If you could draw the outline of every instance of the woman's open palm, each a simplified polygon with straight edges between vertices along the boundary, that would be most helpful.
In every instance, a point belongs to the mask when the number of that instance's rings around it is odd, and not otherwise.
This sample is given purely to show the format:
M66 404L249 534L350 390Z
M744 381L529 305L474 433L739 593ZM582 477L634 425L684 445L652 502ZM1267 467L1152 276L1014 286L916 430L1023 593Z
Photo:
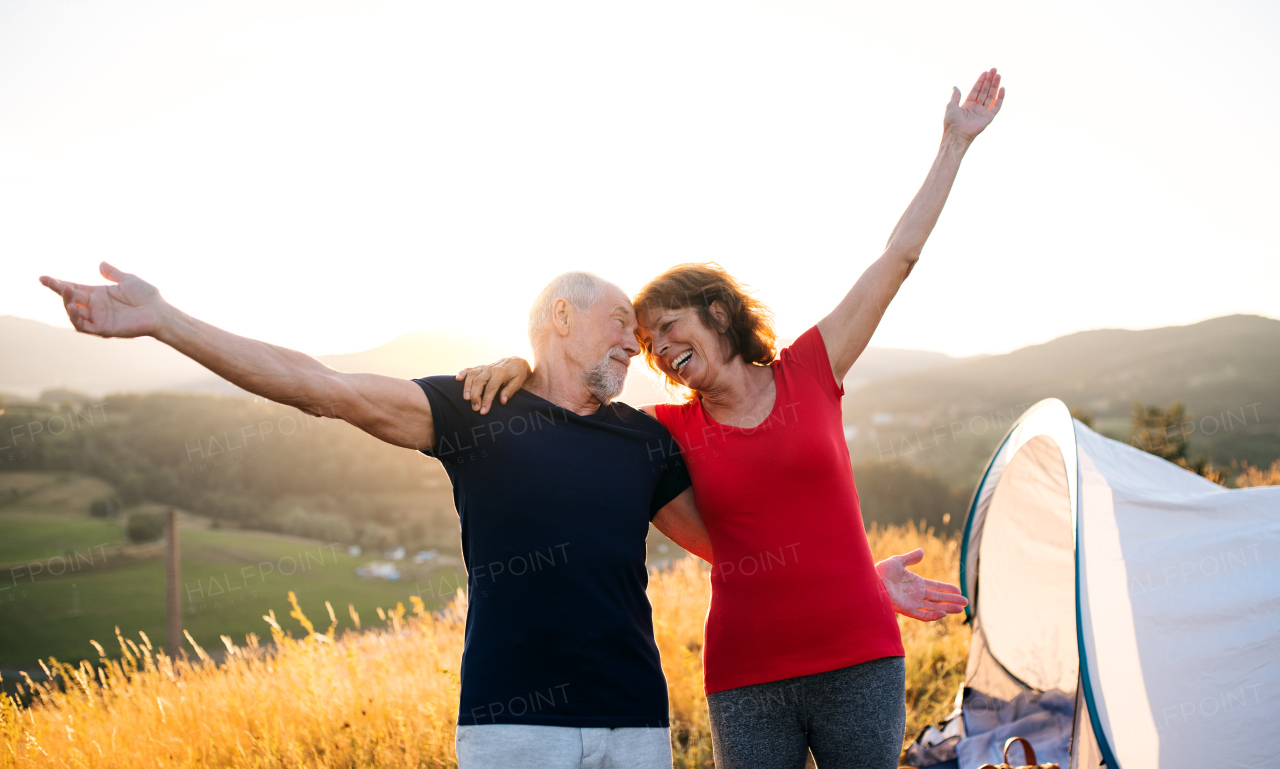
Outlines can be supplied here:
M876 564L876 569L897 613L923 621L933 621L963 610L969 602L955 585L927 579L908 571L907 567L921 562L924 555L923 549L916 549L910 553L892 556Z
M154 286L133 275L121 271L103 261L100 265L101 274L116 285L89 286L55 279L48 276L41 276L40 282L62 297L67 314L77 331L104 337L136 337L152 334L158 326L160 313L164 304L159 292Z
M981 74L963 103L960 102L960 90L954 87L951 100L947 106L944 118L944 128L953 129L971 139L981 133L991 122L999 111L1004 97L1004 89L999 86L1001 77L993 67L991 70Z

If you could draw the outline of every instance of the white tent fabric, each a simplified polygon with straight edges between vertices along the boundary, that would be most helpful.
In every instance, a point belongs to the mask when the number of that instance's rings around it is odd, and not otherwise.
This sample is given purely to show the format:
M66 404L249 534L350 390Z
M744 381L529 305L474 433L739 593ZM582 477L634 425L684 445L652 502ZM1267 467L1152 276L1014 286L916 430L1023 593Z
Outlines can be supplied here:
M1280 487L1228 490L1169 462L1100 435L1074 419L1061 401L1048 398L1025 411L997 450L973 498L962 550L961 581L972 607L973 640L961 703L967 725L983 721L981 711L1030 693L1058 690L1075 699L1070 765L1134 769L1150 767L1280 767Z

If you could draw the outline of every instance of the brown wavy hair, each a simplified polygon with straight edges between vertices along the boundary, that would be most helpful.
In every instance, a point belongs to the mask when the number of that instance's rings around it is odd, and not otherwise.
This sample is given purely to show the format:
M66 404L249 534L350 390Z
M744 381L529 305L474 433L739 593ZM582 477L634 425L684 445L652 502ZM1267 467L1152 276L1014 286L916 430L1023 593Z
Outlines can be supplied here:
M682 263L671 268L644 286L633 301L637 313L648 311L663 312L676 309L695 308L704 327L718 332L730 359L740 355L748 364L767 365L776 358L776 335L771 312L767 306L750 295L741 284L716 263ZM717 300L725 308L728 323L722 328L709 310ZM650 346L642 341L642 349L651 368L661 374Z

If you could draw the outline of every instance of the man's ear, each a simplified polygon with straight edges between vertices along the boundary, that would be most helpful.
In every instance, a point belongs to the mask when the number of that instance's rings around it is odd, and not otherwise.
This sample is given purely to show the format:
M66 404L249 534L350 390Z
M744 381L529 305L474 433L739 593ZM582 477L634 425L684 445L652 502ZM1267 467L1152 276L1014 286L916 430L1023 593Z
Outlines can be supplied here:
M567 300L563 298L558 298L553 305L552 314L552 323L554 330L562 337L569 335L571 317L573 313L571 303Z

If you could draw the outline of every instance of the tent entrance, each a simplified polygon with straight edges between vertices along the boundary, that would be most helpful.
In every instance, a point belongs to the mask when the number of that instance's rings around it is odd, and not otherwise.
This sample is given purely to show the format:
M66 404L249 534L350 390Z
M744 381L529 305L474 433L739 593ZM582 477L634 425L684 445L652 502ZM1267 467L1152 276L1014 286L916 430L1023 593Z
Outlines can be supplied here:
M990 655L1021 687L1074 694L1079 668L1075 620L1075 582L1073 516L1070 508L1066 472L1059 446L1047 435L1038 435L1027 442L1004 468L988 509L978 556L981 576L974 631L983 641L973 645Z
M1098 766L1098 760L1085 764L1092 752L1071 749L1076 734L1092 743L1092 733L1080 694L1078 645L1076 632L1075 543L1070 477L1063 456L1074 454L1074 446L1067 446L1069 454L1048 434L1038 434L1021 443L993 479L994 490L984 508L976 543L976 568L982 577L974 583L971 647L960 701L966 745L960 746L961 757L976 761L980 751L993 751L1013 732L1030 738L1043 760L1056 760L1064 766Z

